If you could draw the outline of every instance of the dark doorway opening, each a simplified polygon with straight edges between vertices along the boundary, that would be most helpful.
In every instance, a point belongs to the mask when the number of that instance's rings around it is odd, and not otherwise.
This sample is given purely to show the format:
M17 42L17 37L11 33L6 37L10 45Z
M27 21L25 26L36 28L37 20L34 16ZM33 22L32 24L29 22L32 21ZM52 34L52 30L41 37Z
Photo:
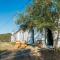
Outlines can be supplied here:
M47 30L47 45L49 46L53 46L53 37L52 32L48 27Z

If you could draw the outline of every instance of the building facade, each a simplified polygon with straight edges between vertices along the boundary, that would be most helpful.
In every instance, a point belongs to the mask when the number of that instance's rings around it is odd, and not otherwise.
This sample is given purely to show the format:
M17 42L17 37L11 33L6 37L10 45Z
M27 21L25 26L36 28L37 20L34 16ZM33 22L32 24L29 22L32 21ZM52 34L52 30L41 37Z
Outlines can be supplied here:
M28 44L32 44L32 40L31 40L31 32L29 33L29 31L27 30L24 32L21 30L16 32L17 32L12 34L12 36L11 36L11 42L16 42L16 41L27 42ZM36 32L34 33L34 43L36 43L39 40L42 41L43 47L50 47L50 45L48 46L47 44L49 43L47 42L47 37L45 41L45 31L42 32L34 30ZM53 39L53 46L52 47L58 46L57 47L60 47L60 38L58 39L58 41L57 41L57 34L59 33L56 31L53 32L53 37L54 39ZM60 34L59 37L60 37ZM56 43L56 42L58 42ZM57 44L57 45L56 45Z
M39 40L42 41L43 47L51 47L52 46L52 47L58 47L59 48L60 47L60 31L58 32L58 31L53 31L51 32L53 36L53 41L50 40L49 39L48 40L46 34L45 30L43 29L43 31L41 32L37 30L37 28L34 29L34 43L36 43ZM32 44L32 39L31 39L31 32L29 32L29 30L25 30L24 33L22 29L12 34L12 36L11 36L11 42L21 41L21 42L27 42L28 44ZM49 42L52 42L53 43L53 45L50 44L50 45L48 45ZM60 22L57 23L60 25ZM60 21L60 18L59 21ZM60 27L60 26L59 26ZM59 34L59 35L58 34ZM50 35L51 36L51 35Z

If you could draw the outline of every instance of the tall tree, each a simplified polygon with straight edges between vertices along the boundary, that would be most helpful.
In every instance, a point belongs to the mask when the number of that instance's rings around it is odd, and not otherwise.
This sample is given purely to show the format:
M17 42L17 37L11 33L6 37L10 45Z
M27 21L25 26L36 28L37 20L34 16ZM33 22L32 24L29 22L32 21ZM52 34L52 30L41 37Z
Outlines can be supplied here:
M58 2L59 1L49 0L34 0L34 2L32 6L28 8L30 9L28 11L31 19L30 19L33 23L34 21L35 26L39 29L41 30L41 29L45 28L45 33L47 29L54 30L58 29L58 25L59 13L60 10L58 9L60 8L59 5L60 1ZM45 41L46 39L46 32L45 34Z
M41 30L41 29L45 28L46 31L47 28L52 29L57 29L57 24L56 20L57 20L59 13L58 15L59 12L57 11L60 11L59 9L60 7L59 8L58 0L56 4L55 5L54 0L53 1L53 2L50 0L33 0L33 2L31 6L29 8L28 6L27 14L24 15L23 13L20 17L19 15L19 19L17 19L17 23L18 22L17 24L23 24L27 25L31 30L33 34L31 35L34 35L33 28L34 26ZM33 43L34 41L34 36L33 38ZM60 4L60 1L59 2Z
M33 44L34 42L34 28L33 27L34 23L30 20L30 16L28 14L26 15L27 14L23 15L25 14L20 14L16 21L16 24L19 25L20 25L20 28L23 24L24 26L24 28L29 29L29 32L31 33L31 37ZM26 26L28 27L25 27Z

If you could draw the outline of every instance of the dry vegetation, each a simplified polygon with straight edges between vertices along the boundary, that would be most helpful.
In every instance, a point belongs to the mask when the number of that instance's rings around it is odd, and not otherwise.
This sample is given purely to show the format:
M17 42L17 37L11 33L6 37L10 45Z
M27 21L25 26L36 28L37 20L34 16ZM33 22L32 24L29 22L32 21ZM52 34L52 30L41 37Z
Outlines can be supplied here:
M15 51L15 50L28 49L35 50L39 48L37 47L33 47L29 45L23 44L20 45L18 42L18 44L14 42L0 42L0 51L8 50L9 52L9 50L12 51L12 50Z
M2 51L9 50L13 49L13 48L15 44L16 43L8 42L0 42L0 53Z
M15 46L17 45L15 43L7 42L0 42L0 54L1 52L0 56L1 54L1 59L4 60L60 60L60 48L56 50L52 49L42 49L36 46L26 45L28 46L24 47L25 45L22 47L20 46L19 48ZM4 52L5 52L5 53L4 54ZM2 53L3 53L3 54L2 55Z

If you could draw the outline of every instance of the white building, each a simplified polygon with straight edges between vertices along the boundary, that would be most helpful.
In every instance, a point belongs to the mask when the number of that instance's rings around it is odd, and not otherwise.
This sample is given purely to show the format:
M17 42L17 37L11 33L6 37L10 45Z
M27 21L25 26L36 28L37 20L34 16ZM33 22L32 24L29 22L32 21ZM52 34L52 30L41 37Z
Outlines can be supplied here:
M20 30L12 34L11 38L11 42L21 41L23 41L21 40L26 41L28 37L28 32L27 31L23 32L24 31Z
M28 31L30 30L27 30L24 32L21 30L18 31L12 34L11 38L11 42L19 41L23 40L27 42L31 39L31 32ZM39 30L38 32L35 28L34 31L34 39L35 43L37 40L41 40L43 37L42 32L41 34Z
M29 34L29 30L24 31L24 32L21 30L18 31L12 34L11 38L11 42L21 41L26 42L30 44L32 43L31 36L31 31ZM36 44L37 40L42 40L43 46L43 47L47 47L47 42L48 44L47 39L45 39L45 30L42 31L44 32L37 31L37 29L34 29L34 41ZM53 33L53 47L58 46L56 47L60 47L60 31L59 33L59 37L58 35L58 31L53 31L52 35ZM58 36L58 41L57 39Z
M32 43L31 36L31 32L30 34L28 30L24 32L21 30L19 31L15 32L17 33L12 34L11 38L11 42L21 41L22 42L26 42L30 44ZM39 30L37 33L37 30L34 34L34 41L36 44L37 40L42 40L43 46L44 47L48 46L47 45L47 39L45 42L45 33L44 32L40 33ZM53 48L56 44L57 38L57 34L58 34L56 30L53 34L54 39L53 44ZM59 37L57 44L58 42L57 47L60 47L60 39ZM59 34L59 36L60 36L60 35Z

